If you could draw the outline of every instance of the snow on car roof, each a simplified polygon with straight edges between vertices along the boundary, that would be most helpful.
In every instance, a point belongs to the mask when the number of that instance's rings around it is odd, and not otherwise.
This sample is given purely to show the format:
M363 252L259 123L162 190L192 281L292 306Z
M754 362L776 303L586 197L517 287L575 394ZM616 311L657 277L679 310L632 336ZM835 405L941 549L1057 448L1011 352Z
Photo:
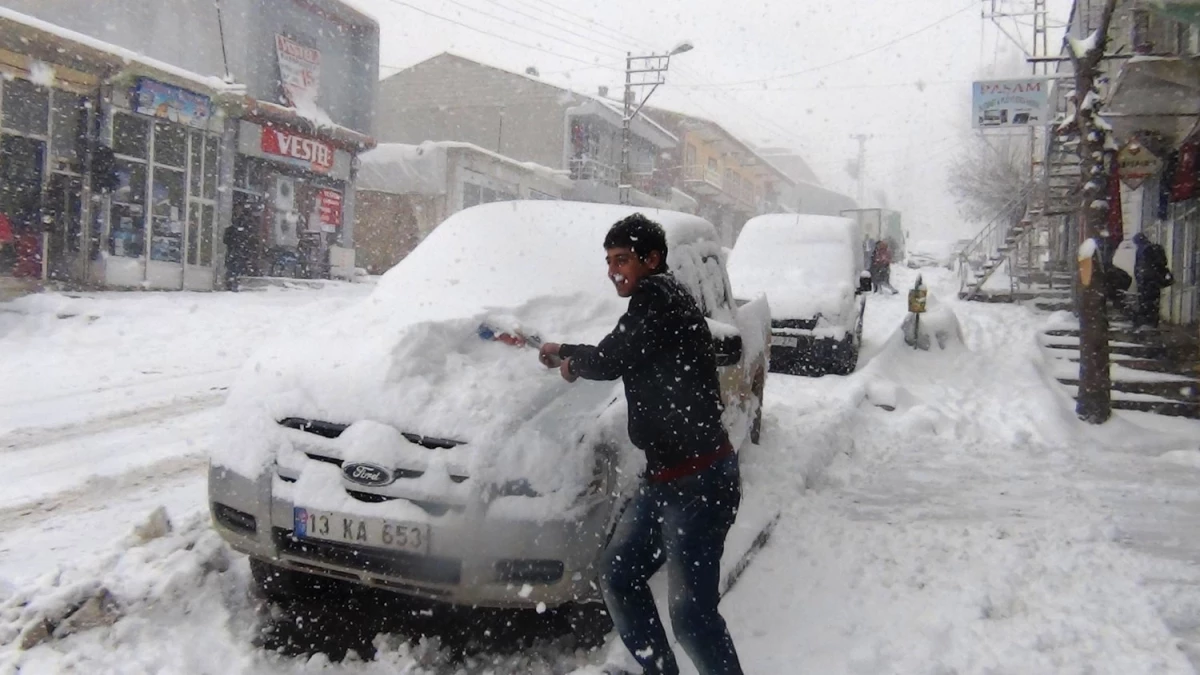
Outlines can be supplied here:
M530 200L486 204L461 211L440 224L412 253L382 277L375 296L423 321L465 316L496 307L514 307L539 297L557 297L585 294L610 298L615 294L606 273L602 240L613 223L638 211L665 228L669 249L700 241L718 241L714 226L699 217L676 212L606 204Z
M749 298L762 294L767 295L774 315L787 318L805 318L819 314L830 316L838 313L844 296L852 291L862 265L862 232L855 220L834 216L774 214L752 218L744 227L729 258L728 271L736 297Z

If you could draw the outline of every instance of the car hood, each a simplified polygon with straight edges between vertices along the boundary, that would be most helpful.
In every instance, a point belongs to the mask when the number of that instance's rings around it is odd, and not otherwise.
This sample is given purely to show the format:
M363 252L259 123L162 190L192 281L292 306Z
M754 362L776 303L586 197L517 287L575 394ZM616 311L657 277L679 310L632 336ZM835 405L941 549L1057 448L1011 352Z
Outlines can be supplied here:
M478 312L459 317L417 321L372 302L328 319L303 338L282 340L263 349L245 365L226 403L231 437L213 461L247 475L259 475L281 452L294 451L301 445L332 446L338 459L425 469L432 463L478 487L521 479L538 493L575 490L590 481L593 464L590 445L625 439L623 397L618 383L580 381L572 385L538 363L537 350L480 338L478 329L483 322L503 330L536 334L549 341L596 341L611 329L625 307L625 301L580 295L535 300L514 308ZM335 441L278 424L288 418L348 425ZM417 436L457 441L453 448L425 447Z

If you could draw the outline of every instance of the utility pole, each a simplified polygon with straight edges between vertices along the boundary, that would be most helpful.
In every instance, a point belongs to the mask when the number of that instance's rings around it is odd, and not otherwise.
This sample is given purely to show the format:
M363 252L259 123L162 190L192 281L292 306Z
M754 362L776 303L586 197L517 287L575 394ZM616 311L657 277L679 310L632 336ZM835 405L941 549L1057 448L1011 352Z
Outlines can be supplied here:
M1075 72L1075 119L1080 145L1080 198L1077 217L1086 236L1078 251L1080 275L1079 317L1080 323L1080 369L1076 411L1078 418L1093 424L1100 424L1111 418L1111 386L1105 287L1106 268L1104 240L1108 237L1107 224L1109 204L1107 200L1109 173L1114 153L1107 125L1099 118L1100 98L1096 82L1108 40L1107 34L1117 0L1106 0L1096 33L1086 41L1070 40L1071 61Z
M857 134L850 137L858 141L859 147L857 165L857 196L858 208L865 208L865 195L866 143L871 136L867 134Z
M632 121L640 112L646 102L658 87L665 83L665 76L669 66L670 57L694 49L693 45L685 40L665 55L634 56L627 51L623 103L621 159L618 192L619 203L625 205L631 204L632 176L631 161ZM653 87L634 109L634 87Z

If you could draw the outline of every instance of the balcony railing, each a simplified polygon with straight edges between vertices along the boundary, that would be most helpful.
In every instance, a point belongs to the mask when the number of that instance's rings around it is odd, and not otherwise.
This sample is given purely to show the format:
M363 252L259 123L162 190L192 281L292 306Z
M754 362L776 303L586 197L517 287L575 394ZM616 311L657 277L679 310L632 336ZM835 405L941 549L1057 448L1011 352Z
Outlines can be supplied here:
M590 158L575 157L570 160L569 167L571 179L581 181L590 181L604 184L617 188L620 176L620 170L616 167L611 166Z
M702 165L684 166L684 179L685 183L705 183L712 186L717 189L722 189L723 182L720 172Z

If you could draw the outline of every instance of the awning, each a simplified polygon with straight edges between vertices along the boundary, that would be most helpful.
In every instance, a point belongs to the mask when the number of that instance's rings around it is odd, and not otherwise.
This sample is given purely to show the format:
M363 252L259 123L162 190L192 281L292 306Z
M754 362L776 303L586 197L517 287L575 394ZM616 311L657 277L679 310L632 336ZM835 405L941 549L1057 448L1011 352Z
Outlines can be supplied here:
M1200 65L1192 61L1177 58L1135 57L1123 66L1113 84L1108 102L1102 115L1112 126L1119 140L1123 143L1139 132L1159 133L1170 146L1177 147L1200 119Z
M294 108L255 99L248 96L239 96L236 104L241 110L240 115L242 119L260 124L275 126L325 140L346 151L356 153L374 148L378 142L372 137L336 124L327 123L300 115ZM222 102L234 103L233 101L223 100Z

